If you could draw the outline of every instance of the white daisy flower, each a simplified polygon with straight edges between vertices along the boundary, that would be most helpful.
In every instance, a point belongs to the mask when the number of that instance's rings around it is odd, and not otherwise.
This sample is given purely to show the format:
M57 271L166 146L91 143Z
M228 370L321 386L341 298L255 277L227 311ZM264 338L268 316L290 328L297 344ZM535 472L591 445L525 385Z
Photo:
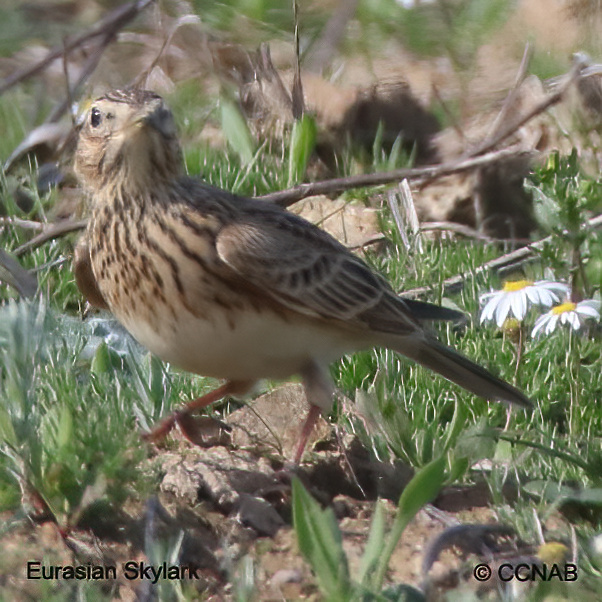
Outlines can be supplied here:
M536 336L543 331L547 335L554 331L558 323L563 324L569 324L573 330L578 331L585 319L592 318L596 320L600 320L600 302L595 300L587 300L577 303L568 301L554 307L548 312L538 318L532 331L532 337Z
M561 298L568 295L569 291L568 285L562 283L544 280L535 282L526 280L505 282L502 290L486 293L480 296L480 302L485 304L481 314L480 323L490 320L495 321L500 329L507 317L512 316L522 322L530 304L548 307L559 302Z

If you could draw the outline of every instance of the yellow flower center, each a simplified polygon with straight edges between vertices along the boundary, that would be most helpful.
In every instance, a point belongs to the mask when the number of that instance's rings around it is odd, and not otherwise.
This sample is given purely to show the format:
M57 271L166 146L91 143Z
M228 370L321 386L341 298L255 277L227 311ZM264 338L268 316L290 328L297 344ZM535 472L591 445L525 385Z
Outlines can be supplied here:
M576 304L572 302L566 302L564 303L559 305L552 308L551 312L556 315L559 315L566 312L570 312L575 310L576 308Z
M521 290L529 286L533 285L533 281L523 280L519 280L517 281L508 281L504 283L503 288L503 292L513 292Z

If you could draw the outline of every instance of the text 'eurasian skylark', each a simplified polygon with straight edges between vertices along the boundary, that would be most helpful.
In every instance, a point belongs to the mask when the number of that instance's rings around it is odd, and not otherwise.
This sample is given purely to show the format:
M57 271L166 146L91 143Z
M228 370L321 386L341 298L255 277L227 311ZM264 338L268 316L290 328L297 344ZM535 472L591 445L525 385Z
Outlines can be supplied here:
M206 405L226 395L246 393L258 379L302 376L310 407L295 456L299 460L319 412L330 409L334 392L327 365L348 353L375 346L388 347L435 371L478 396L532 407L523 393L435 339L420 324L425 319L447 319L453 313L433 305L400 299L383 279L329 235L303 219L267 202L239 197L182 174L181 151L172 114L157 94L141 90L112 91L92 103L80 133L74 166L90 197L91 215L87 231L76 250L75 271L79 287L93 305L108 308L141 344L164 360L193 373L227 380L223 386L186 406L184 413ZM167 419L153 433L164 434L181 417L181 413Z

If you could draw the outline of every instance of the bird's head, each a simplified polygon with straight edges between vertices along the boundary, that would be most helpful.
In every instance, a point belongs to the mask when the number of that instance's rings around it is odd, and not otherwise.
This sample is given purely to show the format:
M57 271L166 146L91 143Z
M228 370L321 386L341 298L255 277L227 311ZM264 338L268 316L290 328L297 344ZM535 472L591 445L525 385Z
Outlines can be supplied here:
M133 191L151 188L161 180L166 180L177 176L181 168L181 152L173 116L161 97L151 91L133 89L112 91L99 98L90 105L80 130L75 160L75 169L83 184L92 189L97 189L118 184Z

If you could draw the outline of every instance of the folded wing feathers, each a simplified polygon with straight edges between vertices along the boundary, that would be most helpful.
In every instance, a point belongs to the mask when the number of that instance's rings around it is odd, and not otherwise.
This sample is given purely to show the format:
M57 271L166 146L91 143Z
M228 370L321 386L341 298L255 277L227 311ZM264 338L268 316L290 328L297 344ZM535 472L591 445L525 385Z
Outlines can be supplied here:
M256 222L251 216L244 222L226 225L218 236L216 245L219 257L239 275L253 283L284 305L305 314L354 322L362 329L368 327L385 332L409 333L419 328L405 302L397 297L387 283L327 234L317 229L298 228L296 216L278 217L274 223Z

